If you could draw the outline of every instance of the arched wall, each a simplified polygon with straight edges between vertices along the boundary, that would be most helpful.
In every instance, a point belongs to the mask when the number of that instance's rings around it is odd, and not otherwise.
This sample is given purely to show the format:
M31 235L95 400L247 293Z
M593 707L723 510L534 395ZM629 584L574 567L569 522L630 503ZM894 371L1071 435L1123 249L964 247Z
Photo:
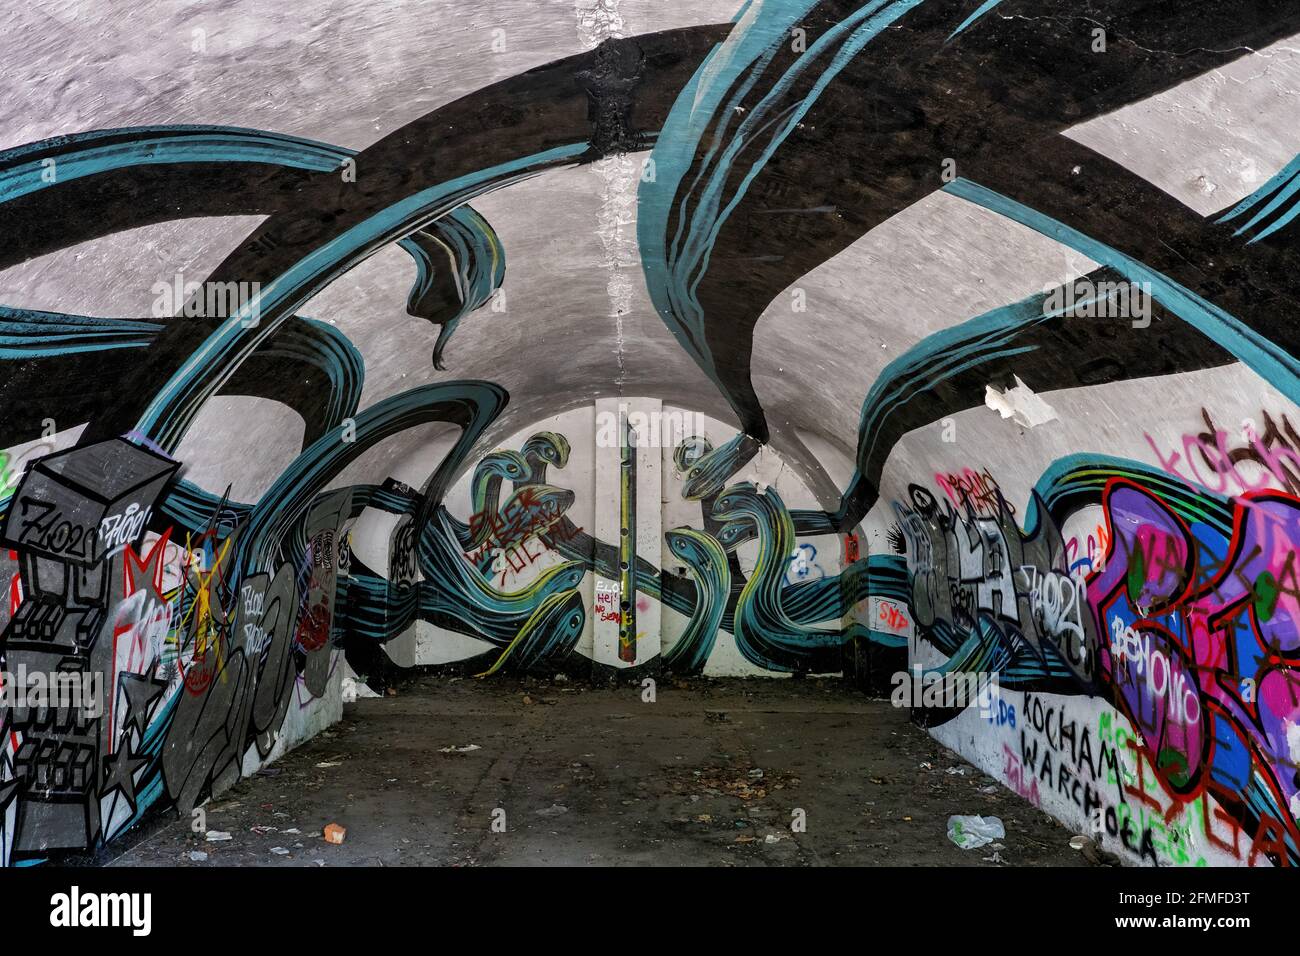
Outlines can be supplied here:
M163 806L187 810L337 716L343 654L365 647L400 665L482 658L484 667L574 663L602 674L661 664L709 673L845 671L876 685L905 675L997 679L996 706L915 707L937 736L1024 796L1135 862L1281 864L1300 856L1294 741L1296 436L1295 211L1299 12L1280 2L1094 0L1085 18L1066 0L769 0L748 4L674 0L269 6L248 0L154 8L116 0L22 8L0 39L10 81L0 96L0 446L4 446L0 634L6 668L83 676L103 707L6 705L0 754L0 863L102 845ZM475 473L500 470L496 504L543 517L525 536L544 556L499 587L474 559ZM630 456L601 438L600 416L619 405L702 413L709 450L642 446ZM786 579L791 559L819 566L824 578ZM619 548L636 501L635 563Z

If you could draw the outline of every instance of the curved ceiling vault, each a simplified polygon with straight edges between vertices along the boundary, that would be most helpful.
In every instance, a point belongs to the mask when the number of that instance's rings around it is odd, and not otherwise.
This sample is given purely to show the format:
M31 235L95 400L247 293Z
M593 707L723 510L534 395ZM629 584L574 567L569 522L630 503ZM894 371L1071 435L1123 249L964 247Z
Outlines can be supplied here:
M5 204L4 303L9 308L150 323L112 327L132 348L35 357L5 383L7 446L35 438L52 405L82 443L147 425L203 488L256 498L323 428L320 393L341 386L307 351L340 351L357 369L355 411L421 384L471 379L499 384L510 400L483 440L603 395L657 395L735 421L797 462L831 508L838 489L798 436L814 433L863 466L853 518L869 507L882 453L904 431L983 401L983 381L1009 381L1009 364L891 421L873 462L858 445L863 400L888 363L929 335L1098 267L1051 231L1066 226L1154 267L1259 329L1291 287L1277 282L1276 256L1204 217L1240 198L1296 153L1294 124L1257 119L1280 108L1269 92L1298 71L1285 41L1300 25L1281 4L1255 3L1259 16L1228 15L1213 4L1179 14L1178 33L1189 54L1171 59L1147 49L1170 29L1153 4L1092 3L1120 39L1085 72L1041 70L1047 59L1076 60L1085 20L1071 4L1006 0L954 33L955 3L777 3L736 3L611 1L540 4L522 1L415 16L414 8L341 2L310 12L178 4L167 18L76 2L27 11L0 42L22 76L0 119L7 154L9 175L49 160L75 172ZM157 286L208 280L270 286L262 328L220 338L214 318L167 318ZM1122 342L1104 341L1070 357L1077 381L1061 382L1062 356L1046 349L1015 371L1034 390L1159 372ZM942 172L950 159L957 174L1035 212L1031 223L953 191ZM1225 363L1235 357L1193 342L1170 325L1184 368ZM201 384L176 378L203 343L214 352ZM426 438L396 434L379 460L404 460ZM756 54L764 42L797 28L805 39ZM1250 117L1249 134L1223 127L1223 115ZM117 128L117 135L53 138Z
M116 329L132 349L42 356L8 379L6 445L31 440L55 402L83 443L152 422L152 438L187 459L191 479L217 493L228 483L255 498L327 423L340 383L302 351L343 351L356 369L354 411L430 381L485 380L506 388L508 405L483 440L606 394L655 395L732 419L800 464L829 507L837 489L797 435L813 432L859 462L867 489L879 471L857 439L863 399L888 363L929 335L1097 268L1082 246L1059 242L1052 229L1074 229L1201 291L1256 329L1290 290L1271 283L1268 305L1254 292L1277 272L1278 257L1227 226L1206 229L1205 215L1238 199L1295 153L1294 125L1256 119L1282 107L1269 93L1297 71L1286 40L1297 14L1259 3L1260 17L1230 17L1211 6L1179 27L1190 53L1173 61L1144 47L1156 4L1096 4L1121 40L1080 74L1038 69L1050 57L1076 61L1085 18L1051 19L1050 4L999 3L954 34L952 4L755 3L733 28L731 4L510 4L413 22L408 10L334 3L327 14L241 10L238 18L208 17L197 4L162 21L69 3L6 35L10 59L31 75L0 118L7 147L10 177L47 162L75 170L6 204L5 296L12 309L149 322ZM213 319L165 317L159 287L203 280L272 286L264 327L222 337ZM1017 372L1036 391L1148 374L1151 362L1109 362L1123 342L1104 342L1079 354L1049 350ZM981 401L979 381L896 418L888 438ZM952 169L1040 218L1029 222L949 189ZM205 340L218 354L200 385L176 381ZM1172 330L1188 367L1231 362ZM381 459L407 459L423 438L395 434ZM1201 258L1191 261L1165 239L1195 235ZM65 55L91 41L106 54L92 62ZM1222 129L1224 113L1252 118L1244 149L1242 127ZM239 441L266 451L251 461L229 455ZM1009 381L1009 368L983 368L983 380ZM1154 129L1169 161L1151 162ZM52 139L117 126L119 134ZM870 489L840 515L871 506ZM30 103L54 85L53 105Z
M5 307L122 321L95 329L129 348L64 352L24 342L26 362L5 381L6 446L37 438L52 407L63 444L139 430L186 461L189 479L212 492L257 498L345 404L354 413L420 384L474 379L503 387L509 403L481 440L604 395L656 395L733 421L795 462L831 510L841 490L798 436L812 433L861 467L839 517L856 520L869 508L884 455L903 432L982 402L984 383L1011 381L1007 362L893 417L869 453L857 435L864 399L887 365L927 336L1098 268L1084 248L1053 233L1066 227L1158 270L1258 330L1292 293L1273 249L1245 250L1251 237L1205 218L1246 195L1295 155L1297 135L1274 91L1300 72L1285 39L1300 29L1295 11L1258 1L1248 17L1205 4L1177 13L1180 58L1152 52L1171 27L1160 3L1091 3L1119 40L1081 71L1043 70L1046 61L1079 61L1089 20L1072 4L1007 0L965 12L965 3L736 3L605 0L539 4L524 1L416 14L415 6L336 2L313 11L177 3L166 16L75 2L23 11L0 43L18 75L0 118L9 177L61 163L70 175L27 186L3 207ZM1160 373L1149 352L1097 338L1016 363L1015 374L1037 391ZM159 309L159 288L199 281L261 283L264 325L221 338L217 320ZM1240 360L1171 322L1167 339L1180 370ZM427 435L417 429L351 466L354 479L381 481L384 463L416 456ZM960 176L1038 217L1018 217L953 187L947 162ZM206 346L207 372L180 385L187 360Z
M1069 687L1129 709L1125 680L1097 681L1122 562L1092 561L1111 507L1145 513L1190 556L1186 514L1208 515L1223 555L1245 520L1220 489L1186 490L1168 442L1203 420L1219 452L1191 438L1224 487L1239 458L1264 464L1277 410L1300 402L1300 341L1292 251L1299 186L1300 6L1289 0L467 0L168 3L49 0L16 8L0 37L0 381L6 649L45 656L54 639L87 672L111 674L117 710L69 743L31 718L0 750L0 860L112 839L163 793L182 810L310 730L290 697L333 702L331 627L414 654L418 625L442 627L462 657L470 640L525 669L584 643L596 664L631 668L662 657L698 673L715 658L781 673L837 673L843 649L869 632L895 655L925 639L963 666L1001 661L1028 692ZM1270 786L1263 819L1256 791L1217 794L1258 842L1288 819L1271 859L1300 861L1292 708L1241 721L1239 756ZM1065 526L1087 525L1089 551L1067 569L1099 615L1070 630L1046 619L1039 584L1014 594L1015 573L1064 583ZM545 534L555 551L516 588L488 546L507 511L521 542ZM1208 731L1161 772L1180 803L1215 759L1215 781L1236 756ZM1144 321L1104 321L1072 304L1081 279L1145 292ZM656 455L633 438L629 405L642 414L697 412L700 426ZM989 580L951 489L968 475L986 491ZM1295 616L1269 623L1290 654L1285 672L1257 658L1261 702L1292 695ZM1263 413L1269 434L1230 454L1201 399L1224 421ZM41 780L54 763L83 795L59 811ZM15 832L10 808L21 777L24 803L68 818L30 816ZM935 566L958 555L960 582L928 594ZM595 420L618 401L620 438L604 441ZM1218 701L1245 672L1209 680ZM890 606L893 631L859 619ZM1151 593L1131 593L1134 614L1147 617ZM927 472L951 499L940 515ZM1262 496L1294 517L1294 497Z

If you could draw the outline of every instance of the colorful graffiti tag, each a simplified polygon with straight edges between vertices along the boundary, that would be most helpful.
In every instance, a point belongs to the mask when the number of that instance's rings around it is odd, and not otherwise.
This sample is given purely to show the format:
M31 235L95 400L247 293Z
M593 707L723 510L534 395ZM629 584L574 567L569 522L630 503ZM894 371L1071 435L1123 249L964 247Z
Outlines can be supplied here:
M1300 692L1295 675L1300 588L1295 567L1300 536L1300 500L1287 492L1254 489L1235 499L1161 482L1157 471L1078 465L1041 484L1029 510L1032 530L1022 530L1005 509L998 518L979 518L971 501L962 515L913 485L911 502L894 506L906 544L912 608L921 637L944 654L953 670L993 670L1007 687L1025 691L1019 746L1005 745L1003 775L1018 792L1037 803L1040 790L1067 793L1084 813L1116 811L1098 792L1107 782L1123 809L1113 831L1136 856L1157 863L1149 826L1124 834L1125 813L1154 813L1170 825L1197 803L1203 821L1211 820L1209 806L1231 825L1205 835L1247 863L1295 864L1300 847L1294 728L1300 720ZM1099 491L1107 547L1097 567L1071 566L1059 532L1061 491L1085 472L1106 477ZM1058 695L1099 698L1133 728L1119 749L1085 726L1064 731L1066 703ZM1045 743L1030 741L1037 729Z

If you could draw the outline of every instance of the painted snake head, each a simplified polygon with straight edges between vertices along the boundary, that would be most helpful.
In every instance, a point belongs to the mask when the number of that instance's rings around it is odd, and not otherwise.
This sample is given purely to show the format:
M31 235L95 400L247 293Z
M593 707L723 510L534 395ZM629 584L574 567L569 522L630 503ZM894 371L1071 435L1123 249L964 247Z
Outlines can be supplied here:
M699 567L702 562L707 560L704 549L699 537L707 534L691 527L681 527L664 532L665 539L672 553L686 562L688 566Z
M697 500L706 498L721 491L730 477L736 474L743 465L753 458L761 446L757 441L747 434L742 433L716 449L707 450L687 471L683 497L689 500ZM684 462L693 449L685 448L687 442L678 448ZM706 441L699 448L708 447Z
M745 542L757 536L757 524L753 517L748 515L744 515L727 521L716 533L716 538L723 548L729 551L734 549Z
M565 467L569 459L571 448L566 438L559 433L548 431L533 435L526 441L521 450L522 455L528 460L531 466L533 462L545 462L558 468Z
M704 459L713 449L711 442L703 436L691 436L686 438L675 447L673 456L676 469L689 477L695 465Z
M493 475L513 481L523 480L530 473L530 468L524 456L517 452L506 450L496 450L483 457L476 471L476 475Z
M729 487L715 499L711 515L716 519L725 523L745 519L751 519L756 515L759 493L755 484L751 482L741 482Z
M534 534L545 533L562 519L575 500L575 493L571 490L548 485L527 485L512 495L500 512L505 526L511 529L510 536L522 539Z

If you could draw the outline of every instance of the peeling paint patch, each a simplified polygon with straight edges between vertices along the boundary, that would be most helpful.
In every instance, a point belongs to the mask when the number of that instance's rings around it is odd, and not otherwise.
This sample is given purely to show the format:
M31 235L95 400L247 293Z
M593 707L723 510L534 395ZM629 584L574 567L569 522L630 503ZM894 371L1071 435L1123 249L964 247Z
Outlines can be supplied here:
M618 10L618 0L575 0L575 13L578 20L577 27L579 37L585 48L592 49L608 38L620 38L625 36L625 23Z
M1016 385L1003 393L991 385L986 386L985 405L998 412L1002 418L1011 418L1023 427L1032 427L1058 419L1056 412L1043 399L1038 396L1016 376Z

